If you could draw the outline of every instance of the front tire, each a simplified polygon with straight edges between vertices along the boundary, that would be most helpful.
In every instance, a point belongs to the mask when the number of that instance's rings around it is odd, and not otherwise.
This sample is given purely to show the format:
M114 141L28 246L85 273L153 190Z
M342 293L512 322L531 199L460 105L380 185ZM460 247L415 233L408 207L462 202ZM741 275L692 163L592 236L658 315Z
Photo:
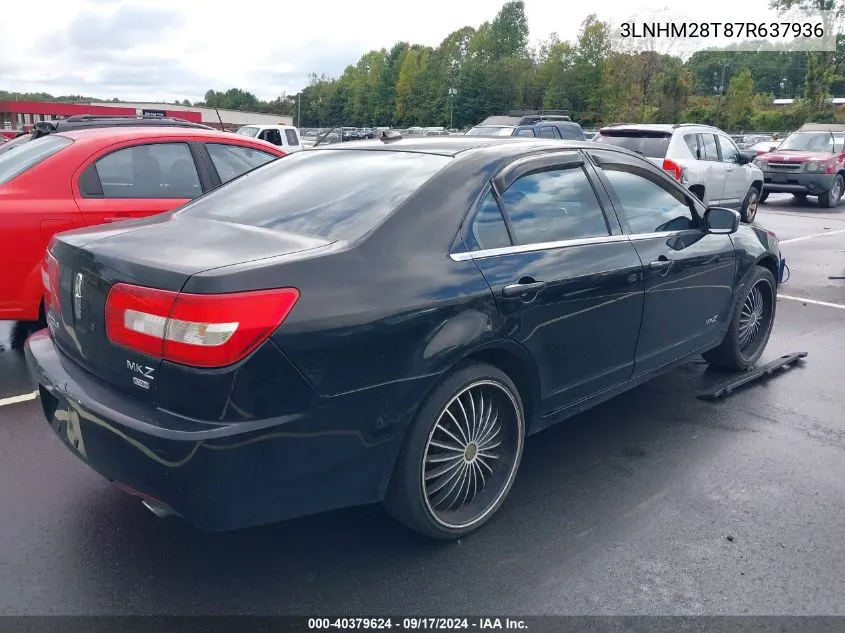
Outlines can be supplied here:
M510 490L521 460L525 433L524 409L517 388L507 375L495 367L482 363L474 363L460 368L443 381L426 400L415 417L397 461L385 501L386 508L394 518L421 534L436 539L455 539L476 530L489 520L501 506Z
M760 195L758 200L760 204L761 203L765 202L768 198L769 196L769 192L763 191Z
M755 266L738 293L725 337L718 347L708 351L702 356L712 365L731 370L745 371L751 368L761 356L768 342L773 327L776 310L776 285L775 278L769 270L761 266Z
M760 203L760 191L757 187L752 185L749 189L743 202L740 211L742 221L749 224L753 222L756 217L759 201Z
M834 179L830 189L817 197L820 205L827 208L832 208L838 206L838 205L843 193L843 189L845 189L845 183L841 175L837 174Z

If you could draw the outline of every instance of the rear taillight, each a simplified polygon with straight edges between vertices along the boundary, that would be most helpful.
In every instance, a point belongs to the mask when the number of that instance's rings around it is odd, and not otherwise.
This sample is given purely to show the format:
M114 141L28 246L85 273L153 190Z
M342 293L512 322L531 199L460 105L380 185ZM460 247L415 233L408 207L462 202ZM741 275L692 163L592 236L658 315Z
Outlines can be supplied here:
M683 174L683 168L677 163L669 159L664 159L662 166L663 170L667 172L674 177L677 181L681 181Z
M173 292L124 284L117 284L111 288L106 303L106 329L109 340L115 344L176 363L199 367L221 367L238 362L262 344L285 319L299 298L299 290L292 288L225 294L198 295Z
M42 264L42 282L44 289L44 302L45 312L52 310L59 313L60 307L60 289L59 285L60 277L60 272L59 263L48 249Z

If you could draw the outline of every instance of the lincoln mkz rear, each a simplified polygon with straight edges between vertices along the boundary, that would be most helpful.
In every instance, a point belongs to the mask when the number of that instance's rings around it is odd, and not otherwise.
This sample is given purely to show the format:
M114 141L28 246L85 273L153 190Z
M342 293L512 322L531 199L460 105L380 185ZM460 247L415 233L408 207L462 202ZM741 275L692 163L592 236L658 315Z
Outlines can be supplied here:
M512 487L526 437L702 352L713 364L749 368L764 350L774 318L780 253L773 233L740 224L735 210L708 208L659 169L629 151L576 142L446 137L403 141L365 141L300 152L250 172L164 215L62 233L52 240L42 268L48 328L31 336L25 349L46 417L57 435L88 466L142 499L157 515L174 514L209 531L240 528L347 506L382 502L398 520L433 538L455 538L476 529L498 510Z

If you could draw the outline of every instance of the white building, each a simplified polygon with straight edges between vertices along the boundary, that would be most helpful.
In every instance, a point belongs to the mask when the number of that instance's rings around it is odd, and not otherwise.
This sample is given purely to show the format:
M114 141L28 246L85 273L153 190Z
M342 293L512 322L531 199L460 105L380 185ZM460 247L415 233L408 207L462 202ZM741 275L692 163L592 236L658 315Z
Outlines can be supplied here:
M90 105L97 106L128 108L135 108L139 115L144 114L144 110L158 112L199 112L202 117L202 123L215 127L220 128L221 119L226 128L236 128L247 124L284 125L293 125L292 117L243 111L160 103L150 103L138 102L134 103L120 102L91 102Z

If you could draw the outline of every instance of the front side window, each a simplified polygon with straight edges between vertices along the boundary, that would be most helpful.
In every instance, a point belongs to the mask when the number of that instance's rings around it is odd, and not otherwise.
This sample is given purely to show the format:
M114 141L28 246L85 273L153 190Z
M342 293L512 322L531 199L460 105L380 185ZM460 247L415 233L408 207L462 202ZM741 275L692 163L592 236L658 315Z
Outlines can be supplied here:
M95 168L101 184L104 198L112 198L190 199L199 196L202 192L197 169L188 145L184 143L156 143L128 147L110 153L95 162Z
M721 151L721 161L727 163L737 163L738 161L739 151L731 140L725 136L719 135L718 139Z
M395 210L452 159L446 156L398 151L383 151L316 149L292 154L248 173L193 202L179 212L189 216L208 218L332 240L352 240L363 236Z
M69 138L57 135L50 135L33 140L28 140L13 149L0 155L0 185L4 184L42 162L73 143ZM6 145L11 145L14 141Z
M242 135L254 138L258 135L260 128L252 126L245 126L238 129L236 133Z
M633 233L648 233L694 229L696 225L688 202L682 194L657 183L636 168L619 165L603 165L604 172L622 205Z
M511 243L505 223L498 205L491 191L484 199L471 223L468 238L470 250L482 250L500 248L510 246Z
M248 147L237 145L226 144L208 143L206 147L223 184L253 169L276 159L275 155Z
M269 128L264 130L260 133L259 138L266 141L278 146L282 146L282 141L281 134L279 130L274 128Z
M584 171L579 165L528 174L515 181L502 196L503 205L512 225L516 244L529 244L605 236L610 234L601 206Z

